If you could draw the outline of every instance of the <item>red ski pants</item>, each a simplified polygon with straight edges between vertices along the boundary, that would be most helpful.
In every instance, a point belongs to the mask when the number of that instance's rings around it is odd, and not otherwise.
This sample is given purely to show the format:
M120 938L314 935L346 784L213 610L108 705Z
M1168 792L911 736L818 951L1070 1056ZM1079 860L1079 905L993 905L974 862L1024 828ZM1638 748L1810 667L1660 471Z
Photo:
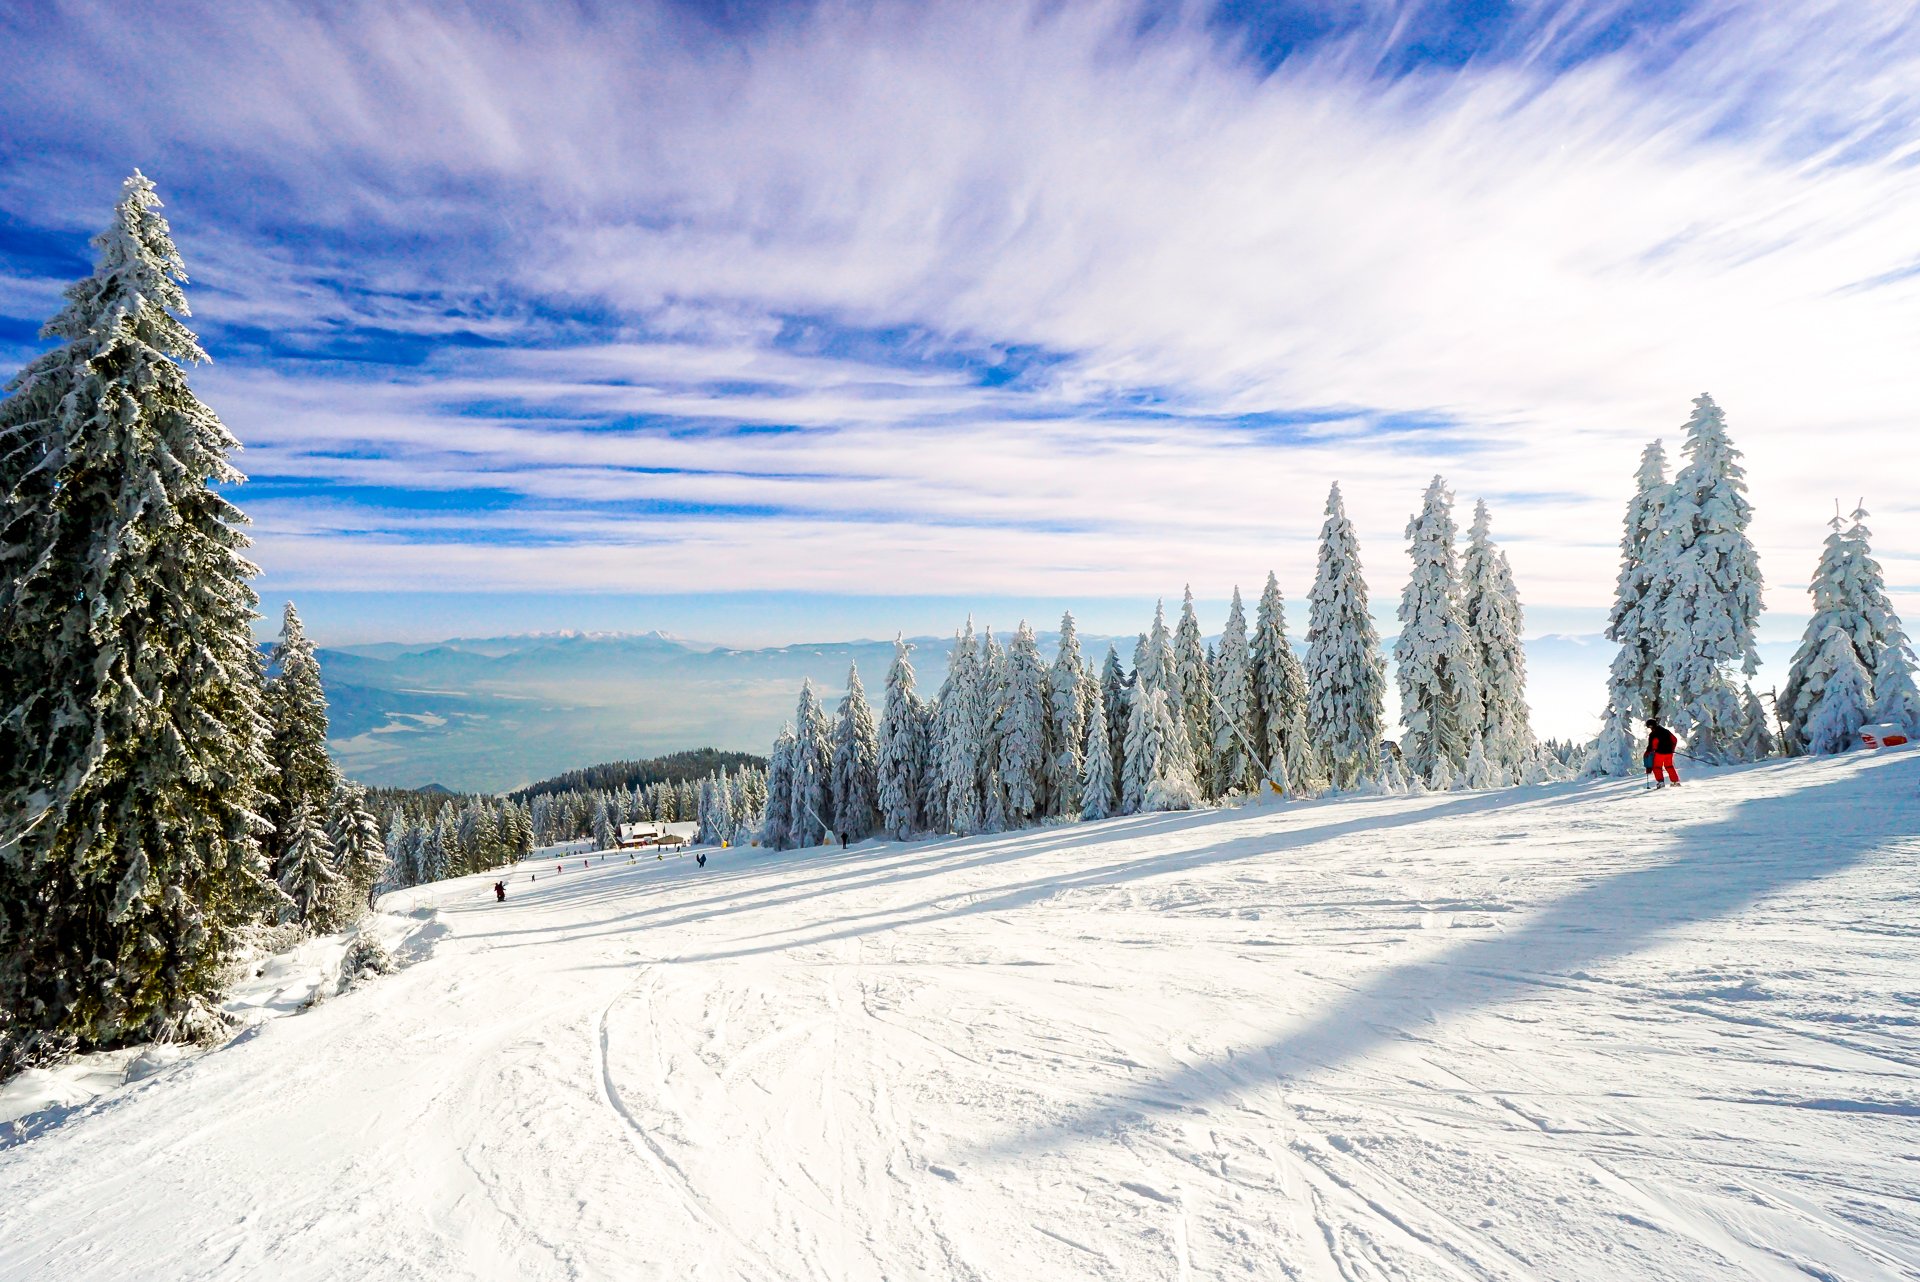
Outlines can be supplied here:
M1653 776L1656 781L1666 780L1676 783L1680 782L1674 764L1674 755L1670 753L1656 753L1654 757Z

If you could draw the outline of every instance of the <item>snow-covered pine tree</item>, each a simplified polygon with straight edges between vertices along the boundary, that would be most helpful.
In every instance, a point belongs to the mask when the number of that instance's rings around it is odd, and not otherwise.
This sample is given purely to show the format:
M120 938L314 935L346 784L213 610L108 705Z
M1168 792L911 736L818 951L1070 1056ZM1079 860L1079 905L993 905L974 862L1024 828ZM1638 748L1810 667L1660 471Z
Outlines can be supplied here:
M1047 814L1055 819L1073 818L1081 813L1086 724L1098 687L1087 680L1073 616L1067 611L1061 617L1059 646L1047 677Z
M1198 792L1183 759L1184 733L1172 717L1168 692L1148 684L1137 691L1130 711L1125 758L1122 768L1122 809L1124 813L1189 809L1198 803Z
M790 827L794 842L799 847L813 847L831 839L835 817L831 812L832 728L808 678L804 680L796 710L792 800Z
M1171 683L1177 680L1171 635L1165 622L1163 601L1157 599L1153 624L1149 632L1141 635L1135 651L1133 680L1135 687L1149 687L1171 692ZM1178 717L1179 701L1174 698L1169 712Z
M1009 829L1029 826L1046 815L1047 760L1046 745L1048 671L1041 658L1033 629L1022 619L1005 657L1005 682L997 723L999 785L1004 794L1004 822Z
M275 871L277 880L288 901L283 914L286 920L299 923L320 934L332 928L329 912L332 888L337 879L334 852L316 813L303 797L287 823L286 849Z
M1459 778L1480 721L1475 657L1463 610L1464 600L1455 551L1457 528L1452 516L1452 495L1443 478L1436 474L1425 493L1422 508L1405 529L1413 568L1398 610L1401 631L1394 648L1402 723L1407 728L1401 744L1407 770L1431 789L1441 788L1440 778Z
M137 172L124 185L112 224L94 240L98 264L42 332L60 346L34 360L9 384L0 414L0 1004L0 1067L78 1047L209 1032L218 1020L211 1003L236 928L276 892L256 841L259 789L267 773L257 654L250 634L256 606L241 513L213 487L244 480L227 459L238 443L188 386L183 368L206 358L184 323L184 270L150 182Z
M316 815L322 815L342 780L326 749L328 717L319 664L293 602L285 604L281 633L270 660L274 670L265 687L265 708L269 732L267 750L276 771L262 808L263 817L274 827L264 842L277 869L292 840L289 819L303 804Z
M1104 819L1115 813L1119 805L1115 764L1103 699L1095 699L1089 706L1088 725L1083 754L1083 774L1080 784L1081 804L1080 817L1086 820Z
M1871 707L1870 681L1849 635L1837 624L1828 626L1812 663L1808 666L1801 692L1801 702L1808 712L1802 733L1804 750L1812 754L1835 754L1859 746L1859 729L1866 723Z
M1305 669L1286 636L1283 598L1275 576L1271 571L1257 607L1253 636L1249 647L1255 698L1255 747L1263 754L1261 768L1274 780L1296 793L1311 792L1315 782L1314 760L1307 728L1307 693Z
M387 849L377 821L367 808L365 788L347 782L336 794L331 807L328 837L334 854L337 877L331 914L335 923L345 923L356 919L365 911L369 892L387 871Z
M1704 393L1695 399L1684 448L1687 461L1674 480L1660 531L1651 552L1654 606L1661 643L1656 657L1658 714L1703 759L1722 760L1737 756L1743 709L1732 674L1736 670L1750 679L1757 670L1756 627L1762 608L1762 580L1756 552L1746 532L1751 516L1740 455L1728 438L1723 411Z
M733 791L723 765L712 783L713 795L710 803L715 839L725 845L733 844L736 834L733 806Z
M964 835L980 831L985 817L982 784L986 752L984 680L971 619L962 633L957 633L938 701L939 770L945 815L952 830Z
M1309 596L1308 654L1305 666L1308 692L1307 725L1315 755L1325 766L1323 772L1337 788L1351 788L1378 775L1384 704L1384 661L1369 608L1356 537L1336 482L1329 491L1314 584Z
M1584 773L1596 776L1622 776L1641 772L1640 723L1654 713L1658 695L1657 667L1662 641L1655 590L1653 559L1672 491L1666 477L1666 459L1662 443L1657 439L1644 449L1635 476L1635 489L1625 511L1615 598L1604 635L1620 647L1611 663L1608 682L1608 705L1601 733L1590 749Z
M1752 761L1763 760L1774 756L1779 752L1778 740L1772 729L1772 720L1752 685L1747 684L1744 694L1744 724L1740 749L1742 759Z
M1116 771L1116 788L1118 779L1118 766L1123 758L1125 729L1127 724L1129 707L1129 685L1127 676L1122 672L1116 647L1110 643L1101 671L1100 688L1104 718L1108 728L1111 755Z
M1475 684L1479 698L1479 725L1475 728L1487 766L1479 776L1469 767L1468 777L1491 781L1470 783L1477 788L1519 782L1538 752L1526 696L1526 673L1521 603L1506 555L1490 538L1490 515L1484 502L1478 502L1462 567L1463 611L1473 657Z
M1177 692L1179 703L1178 718L1188 741L1187 759L1192 763L1194 781L1202 796L1211 797L1217 795L1212 768L1214 756L1212 674L1205 643L1197 619L1191 587L1187 585L1184 590L1182 610L1173 641L1173 678L1169 685L1170 697Z
M928 758L923 711L915 690L915 676L909 657L913 646L896 636L894 661L889 669L878 756L879 804L882 826L895 840L906 841L922 824L922 794L928 779Z
M878 783L879 733L855 665L849 668L847 693L840 706L834 736L832 768L832 803L837 829L851 840L861 840L873 832L878 821Z
M1256 698L1252 657L1241 595L1236 584L1218 651L1218 674L1212 711L1212 743L1215 765L1214 777L1219 793L1248 792L1260 787L1265 765L1249 756L1249 747L1255 740Z
M758 838L763 845L774 850L784 850L795 844L791 823L794 787L793 764L796 741L793 725L787 722L776 737L769 754L763 817Z
M1836 510L1810 589L1815 608L1779 696L1789 752L1804 751L1814 704L1807 691L1810 673L1821 660L1827 630L1836 626L1846 634L1869 681L1869 719L1911 726L1920 720L1920 696L1914 691L1914 653L1886 592L1883 571L1871 552L1864 505L1855 510L1847 527Z

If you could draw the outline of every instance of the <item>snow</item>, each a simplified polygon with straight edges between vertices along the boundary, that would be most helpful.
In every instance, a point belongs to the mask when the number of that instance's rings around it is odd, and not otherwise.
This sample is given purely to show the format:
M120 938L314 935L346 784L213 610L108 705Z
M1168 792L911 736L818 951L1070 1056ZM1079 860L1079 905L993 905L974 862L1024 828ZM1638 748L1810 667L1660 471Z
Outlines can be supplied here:
M1920 842L1920 751L1892 750L1701 772L1663 793L1623 780L1150 815L964 839L783 852L714 850L704 871L687 858L528 863L497 906L486 875L390 895L382 921L438 934L398 950L401 970L146 1077L0 1145L0 1278L978 1278L1895 1279L1920 1272L1912 1173L1920 1093L1920 930L1913 921Z

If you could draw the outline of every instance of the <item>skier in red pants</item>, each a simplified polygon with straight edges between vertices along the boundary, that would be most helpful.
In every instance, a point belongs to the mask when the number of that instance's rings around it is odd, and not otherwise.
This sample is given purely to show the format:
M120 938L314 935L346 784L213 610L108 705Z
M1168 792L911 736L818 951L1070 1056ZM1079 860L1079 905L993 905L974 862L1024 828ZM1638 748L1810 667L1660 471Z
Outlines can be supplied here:
M1647 756L1650 762L1649 768L1656 788L1665 787L1669 783L1679 787L1680 782L1674 763L1674 757L1677 747L1677 739L1673 732L1662 725L1654 718L1648 718L1646 724L1649 734Z

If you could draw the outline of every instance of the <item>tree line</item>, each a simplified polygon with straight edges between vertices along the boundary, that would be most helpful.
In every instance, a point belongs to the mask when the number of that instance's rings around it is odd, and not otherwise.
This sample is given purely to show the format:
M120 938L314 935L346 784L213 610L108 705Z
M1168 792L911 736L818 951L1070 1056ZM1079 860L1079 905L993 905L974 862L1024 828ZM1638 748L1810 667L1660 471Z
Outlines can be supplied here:
M1267 788L1297 797L1332 788L1397 791L1544 781L1566 773L1562 759L1536 741L1528 722L1520 598L1506 556L1492 540L1488 509L1479 503L1462 552L1450 488L1436 476L1407 529L1412 568L1400 605L1401 635L1394 649L1405 733L1397 744L1382 740L1387 666L1373 622L1357 542L1337 483L1329 493L1309 607L1304 659L1289 641L1278 577L1270 572L1250 626L1237 586L1218 640L1206 641L1189 588L1172 629L1161 607L1125 666L1112 646L1097 669L1082 654L1074 617L1065 613L1051 664L1024 620L1007 643L968 624L955 636L942 689L930 699L918 692L908 643L898 639L881 711L874 712L856 667L833 715L808 681L770 753L763 843L779 849L881 832L899 840L921 832L973 833L1206 804Z

